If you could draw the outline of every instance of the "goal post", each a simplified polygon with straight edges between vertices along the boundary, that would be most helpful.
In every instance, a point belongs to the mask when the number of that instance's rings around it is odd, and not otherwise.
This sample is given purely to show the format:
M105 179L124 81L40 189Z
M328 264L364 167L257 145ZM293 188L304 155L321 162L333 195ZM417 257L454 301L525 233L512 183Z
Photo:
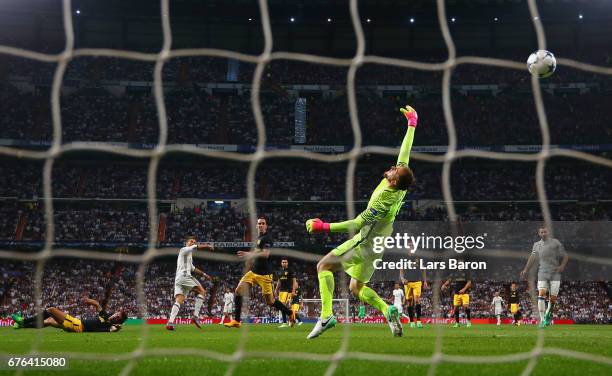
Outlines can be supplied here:
M340 299L332 299L333 311L338 319L342 322L350 322L351 314L350 310L349 299L345 298ZM319 316L321 308L321 299L301 299L304 305L303 314L305 318L310 319L314 319L316 320Z

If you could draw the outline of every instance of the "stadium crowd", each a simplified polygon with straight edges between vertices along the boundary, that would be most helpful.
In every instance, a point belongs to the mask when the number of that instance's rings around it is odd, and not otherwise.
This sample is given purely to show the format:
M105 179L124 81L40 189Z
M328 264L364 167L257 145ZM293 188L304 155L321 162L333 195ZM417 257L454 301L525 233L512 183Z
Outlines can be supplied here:
M109 162L89 155L86 162L56 161L53 172L53 196L59 199L54 206L55 241L95 243L87 249L106 242L144 245L150 236L147 206L147 165L134 162ZM122 142L137 148L158 143L159 120L150 85L154 64L106 58L76 58L69 62L61 99L62 141ZM250 84L254 66L241 63L231 68L226 60L206 58L173 58L164 66L163 79L173 85L165 91L169 143L254 145L258 141L249 88L212 90L205 83ZM304 233L304 219L318 217L332 221L346 218L345 193L346 165L303 163L263 163L255 176L258 211L269 217L274 240L295 242L297 248L320 252L345 238L333 233L325 238ZM298 84L329 85L331 90L302 90L299 95L307 98L307 145L352 145L354 141L345 91L347 69L303 63L274 61L266 66L261 95L261 107L266 127L267 145L285 147L294 144L296 91L287 85ZM454 69L452 85L496 85L477 89L453 88L452 107L459 146L540 144L542 138L527 75L523 72L463 65ZM365 64L356 74L358 115L364 145L396 146L405 126L396 108L413 102L421 118L418 145L448 145L448 137L440 95L441 74ZM61 260L47 262L42 281L42 302L78 314L93 314L78 304L83 293L99 298L107 287L113 286L111 307L125 309L132 317L167 317L172 301L175 261L168 259L148 265L145 276L145 305L139 306L136 294L137 266L104 262ZM542 220L538 202L520 203L537 199L533 166L508 163L503 167L493 164L454 163L451 173L451 188L456 204L459 215L466 221L497 220L501 221ZM0 55L0 139L49 142L52 134L49 83L56 65ZM570 69L563 75L554 75L546 84L586 83L579 87L544 92L552 144L602 144L611 139L610 114L610 79ZM610 200L611 170L583 164L549 162L545 173L548 199L572 201L551 204L553 219L566 221L587 220L612 220L609 204L597 200ZM42 202L41 164L11 161L2 164L0 240L7 242L40 241L45 238L46 224ZM162 163L157 175L157 198L240 199L246 197L246 165L226 163ZM204 203L180 208L170 203L158 203L163 220L162 243L175 246L189 232L206 241L247 241L249 229L246 211L235 207L212 208ZM558 316L581 322L611 323L610 282L565 281L559 297ZM436 204L418 206L408 202L396 220L447 220L447 210L441 203L440 167L417 162L411 162L418 176L409 200L436 200ZM35 265L13 261L0 263L0 317L11 313L18 307L32 314ZM205 263L204 269L216 278L205 285L210 295L205 313L219 316L223 292L235 287L241 274L241 264ZM387 165L367 161L357 167L355 184L358 213ZM472 309L473 317L491 317L490 302L495 291L506 292L505 282L483 281L473 287ZM305 297L317 298L314 264L293 261ZM251 299L249 309L253 316L275 316L260 299ZM524 283L521 304L527 317L534 313ZM372 284L390 298L394 281L377 281ZM423 311L432 313L431 290L424 290ZM410 87L381 92L371 85L405 85ZM443 295L442 316L450 316L450 297ZM142 84L113 83L109 81L146 81ZM315 317L318 307L312 306L306 316ZM591 60L611 62L608 55ZM181 313L192 310L190 299ZM480 200L505 202L484 204Z
M209 83L239 82L251 83L256 64L211 57L180 57L171 59L165 64L162 77L165 82L180 83L190 82ZM87 57L72 58L65 74L65 80L108 81L131 81L150 82L153 78L154 63L105 57ZM277 60L267 63L263 77L265 81L281 84L310 84L345 85L347 78L348 67L342 67L287 60ZM390 66L371 64L365 64L357 71L356 83L371 85L438 85L443 78L439 71L427 72ZM506 69L477 65L464 64L457 67L453 75L453 82L464 84L494 84L502 82L514 85L529 85L529 77L521 70ZM18 57L2 55L0 59L0 77L19 77L39 82L50 81L56 65ZM573 48L566 51L560 50L556 52L568 58L575 54L577 59L600 65L609 65L612 60L612 56L607 50L599 48L590 48L579 49ZM607 77L569 68L564 69L564 74L552 76L549 80L554 83L565 82L579 82L599 80ZM440 63L448 57L444 55L433 56L431 51L427 51L427 55L419 56L410 56L410 60L416 60L427 63ZM521 61L525 58L523 49L504 49L504 58ZM483 51L472 51L477 55Z
M62 198L143 199L147 197L147 182L148 164L143 162L90 160L86 162L73 159L56 162L52 178L53 197ZM330 164L307 161L284 161L265 161L256 170L255 191L256 199L292 202L297 201L343 201L345 197L347 169L346 163ZM247 197L247 164L217 162L213 165L210 161L201 163L186 161L162 162L157 173L157 199L195 198L206 199L235 199ZM536 200L535 165L508 162L498 163L485 163L472 160L454 163L451 172L451 189L454 199L459 201L522 200ZM550 161L545 169L545 186L549 200L579 200L588 201L612 199L607 182L612 181L612 170L592 164L567 161ZM42 164L4 159L2 173L6 183L0 186L0 197L15 197L23 199L30 199L42 196ZM441 181L442 173L441 164L429 164L416 160L410 163L417 179L407 198L417 200L442 198ZM367 161L358 164L355 174L355 199L366 200L394 159L389 157L385 162Z
M129 143L142 146L158 143L158 118L153 95L145 92L129 92L122 96L113 95L103 88L80 88L61 99L63 142L83 141ZM168 143L256 145L257 134L249 93L210 93L194 87L173 89L166 94L168 129ZM521 94L504 91L494 96L489 93L473 94L453 93L453 112L459 146L508 145L541 145L540 128L531 98ZM359 122L364 145L397 146L397 135L401 134L404 123L396 109L409 102L418 108L422 123L418 145L448 145L448 139L440 95L412 97L400 93L381 97L374 92L365 89L358 92ZM611 136L610 127L597 126L607 121L609 96L604 93L586 91L582 94L572 93L544 96L553 144L599 144ZM52 131L48 92L22 93L8 84L0 85L0 106L4 115L1 120L0 138L50 142ZM342 95L330 98L314 94L304 94L307 100L306 123L306 145L352 145L354 141L346 96ZM285 147L294 144L295 124L295 100L286 91L264 91L261 96L262 111L266 128L267 146ZM515 113L522 114L517 120Z
M171 259L157 260L146 267L144 278L144 293L146 301L144 305L139 304L136 291L137 265L84 260L54 259L46 263L41 285L43 306L54 306L76 315L91 315L95 313L79 302L84 295L100 299L111 288L110 310L123 309L132 317L167 318L173 301L175 264ZM608 292L611 283L595 281L564 281L561 286L556 317L572 319L580 323L612 323L611 308L612 304ZM30 314L34 312L33 285L24 281L34 281L35 265L30 263L10 262L0 265L0 274L3 278L0 287L0 318L21 309ZM220 317L223 303L223 294L228 290L233 291L242 273L242 263L214 263L196 259L195 263L213 277L213 281L202 281L208 295L201 315ZM507 302L509 282L484 280L475 282L470 292L472 318L492 318L491 300L497 290ZM291 259L290 266L295 272L304 298L317 298L316 275L314 264ZM277 313L269 308L258 295L254 294L255 298L249 300L249 312L252 317L276 317ZM534 313L526 282L521 282L519 288L523 317L531 317ZM394 281L377 281L372 284L384 299L391 300ZM451 318L452 296L444 291L441 295L440 317ZM424 290L421 302L425 317L431 317L434 311L432 305L432 288ZM313 318L318 315L319 305L308 303L302 312L305 317ZM188 318L193 309L193 299L188 298L180 315ZM366 313L370 318L378 315L369 306ZM355 306L360 303L353 298L349 298L350 306ZM275 265L280 265L279 259L274 260ZM339 297L344 293L340 289Z
M107 81L151 80L153 64L105 58L80 58L71 61L66 73L66 83L77 82L62 93L61 104L63 141L126 142L142 146L158 143L158 116L150 86L110 85ZM174 85L165 92L169 143L254 145L258 140L248 89L208 89L200 85L207 82L227 82L230 64L219 59L183 58L171 60L166 66L165 78ZM460 65L453 75L453 85L501 85L493 89L452 90L452 106L459 146L541 144L541 136L532 96L528 93L529 77L522 72ZM408 102L416 105L422 120L419 145L448 145L448 138L439 90L440 74L366 64L358 73L357 105L364 145L395 145L404 123L396 109ZM604 78L568 69L563 76L555 74L547 84L583 83L587 85L544 93L552 144L598 144L612 136L611 128L598 126L609 119L609 81ZM0 86L0 108L2 112L0 138L50 142L52 132L48 82L53 70L50 64L4 58L0 62L0 78L6 78ZM305 84L344 85L347 69L296 62L275 61L267 66L260 101L266 127L267 145L285 147L294 143L296 93L287 83ZM353 145L354 138L348 114L348 102L343 90L336 88L327 92L311 89L300 91L299 96L307 98L307 145ZM240 64L236 82L250 84L252 72L248 64ZM380 90L372 86L387 84L414 86L417 90L398 89ZM26 81L15 85L11 79L16 77Z
M131 244L141 246L149 240L149 220L147 207L142 202L138 205L112 202L87 202L66 203L54 208L55 242L103 243L107 242ZM193 233L208 241L244 241L249 233L248 216L244 211L233 208L217 208L199 205L199 206L159 210L165 224L158 228L164 231L164 236L159 238L161 243L175 244L182 241L186 233ZM274 238L278 241L292 241L299 247L322 249L329 245L338 244L344 239L343 234L330 234L326 239L305 233L304 221L309 218L323 218L330 221L341 221L347 217L345 204L301 205L290 205L279 203L259 204L258 211L270 219ZM45 239L46 227L43 205L28 203L28 208L22 205L10 204L2 209L3 217L0 221L0 240L17 244L21 241L41 241ZM487 221L543 221L541 210L538 203L522 204L505 203L491 206L483 203L476 203L467 205L457 205L456 210L464 222ZM611 219L609 207L592 204L563 203L550 205L552 220L569 221L607 221ZM439 204L422 208L415 208L408 204L398 215L397 221L447 221L447 208ZM356 214L365 208L365 203L358 203L356 207Z

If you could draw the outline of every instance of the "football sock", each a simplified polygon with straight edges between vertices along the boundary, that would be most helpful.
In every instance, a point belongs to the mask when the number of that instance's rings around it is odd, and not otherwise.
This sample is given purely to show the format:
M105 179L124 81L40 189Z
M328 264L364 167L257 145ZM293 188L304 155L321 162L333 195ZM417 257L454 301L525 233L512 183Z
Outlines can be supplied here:
M359 298L361 301L369 304L377 309L386 316L388 309L388 305L380 297L376 292L367 286L363 286L359 292Z
M297 322L301 322L302 321L298 314L296 312L295 317L295 318Z
M282 322L285 323L287 322L287 314L285 312L281 311L282 318Z
M177 302L175 302L172 307L171 312L171 314L168 323L170 325L174 324L175 319L179 312L180 308L180 304Z
M223 323L225 318L225 317L224 313L221 318L220 323Z
M287 306L282 303L277 299L276 299L273 305L273 306L283 313L283 316L290 315L292 314L292 312Z
M25 318L23 321L23 327L26 328L40 328L44 327L44 324L42 323L46 318L51 317L49 313L45 310L44 310L38 314L31 317ZM41 320L41 325L43 326L37 326L38 321L39 317Z
M469 322L471 319L471 309L469 308L465 308L466 318Z
M459 323L459 307L455 307L454 314L456 324L457 323Z
M545 297L538 296L538 311L540 319L540 321L543 321L544 320L545 310L546 306Z
M551 300L550 302L549 300L547 311L546 309L546 314L548 315L552 314L553 309L554 309L555 304L556 303Z
M238 322L242 321L241 320L241 316L242 304L243 297L239 295L235 295L234 300L234 319Z
M318 273L319 288L322 307L320 317L322 318L326 318L332 315L332 302L335 284L334 279L333 273L330 271L322 271Z
M204 296L199 294L199 295L196 296L195 301L194 314L192 314L196 317L199 317L200 310L203 304L204 300Z
M414 307L411 305L409 305L407 311L408 311L409 321L412 322L414 317Z
M421 315L421 305L419 302L417 305L416 303L415 309L416 313L416 317L417 321L420 321Z

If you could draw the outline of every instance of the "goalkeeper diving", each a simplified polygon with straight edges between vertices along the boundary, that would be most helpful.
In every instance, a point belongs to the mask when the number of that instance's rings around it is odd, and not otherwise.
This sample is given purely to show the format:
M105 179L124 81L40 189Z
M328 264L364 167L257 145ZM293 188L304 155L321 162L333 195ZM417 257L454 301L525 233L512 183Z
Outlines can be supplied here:
M408 165L418 119L416 111L410 105L400 109L407 120L408 128L403 140L396 164L384 173L384 177L371 195L367 208L354 219L336 223L327 223L319 219L309 219L306 223L306 228L309 233L326 233L331 232L340 233L356 232L356 235L327 254L318 262L317 267L320 295L322 306L319 320L307 338L315 338L336 325L337 320L332 311L332 302L334 291L334 272L342 268L351 278L349 288L352 294L361 301L370 305L379 310L385 317L394 336L402 336L403 332L399 311L395 306L389 305L372 289L366 285L370 280L375 270L373 262L382 258L383 254L373 252L373 238L390 236L393 230L393 223L401 207L407 191L414 181L414 175Z

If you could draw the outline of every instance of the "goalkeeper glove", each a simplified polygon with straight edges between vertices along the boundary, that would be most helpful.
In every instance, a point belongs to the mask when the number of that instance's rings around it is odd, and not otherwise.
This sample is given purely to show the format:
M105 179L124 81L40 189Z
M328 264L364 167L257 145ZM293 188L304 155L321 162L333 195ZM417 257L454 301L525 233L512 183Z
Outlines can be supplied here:
M306 228L309 234L310 233L323 233L330 232L330 224L325 222L324 222L318 218L314 218L316 219L310 219L306 221Z
M408 122L408 126L410 126L416 128L418 120L418 116L417 112L410 106L408 105L404 108L399 108L402 113L406 118Z

